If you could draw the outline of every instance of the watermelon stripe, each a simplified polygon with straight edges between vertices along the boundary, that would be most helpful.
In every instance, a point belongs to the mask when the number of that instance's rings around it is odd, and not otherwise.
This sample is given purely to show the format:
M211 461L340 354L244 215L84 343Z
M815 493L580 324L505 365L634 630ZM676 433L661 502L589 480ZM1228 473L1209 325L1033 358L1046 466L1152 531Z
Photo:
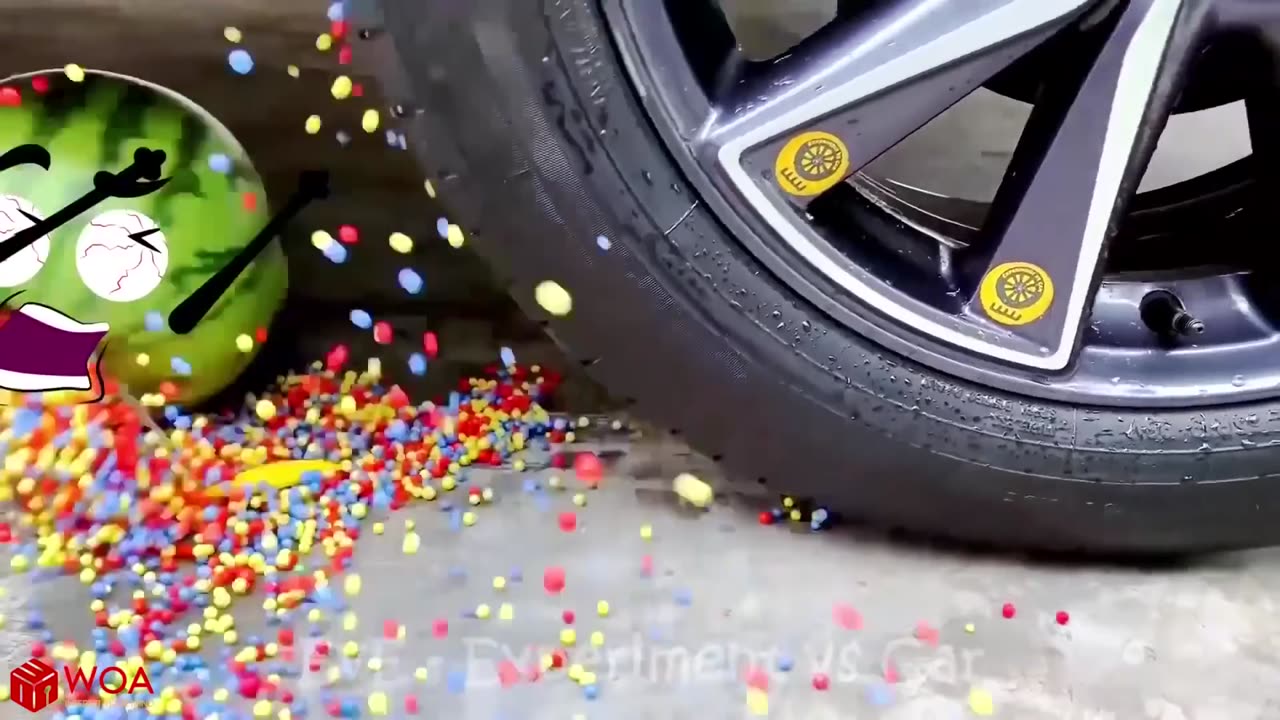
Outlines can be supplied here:
M41 113L37 118L31 142L45 145L55 135L62 130L72 113L84 110L88 103L88 94L95 88L100 86L99 77L88 75L82 83L56 83L41 97Z
M122 147L125 142L142 134L142 120L144 112L155 103L155 92L141 86L130 85L119 98L109 117L103 139L102 157L99 164L103 169L116 170L124 164L122 156Z

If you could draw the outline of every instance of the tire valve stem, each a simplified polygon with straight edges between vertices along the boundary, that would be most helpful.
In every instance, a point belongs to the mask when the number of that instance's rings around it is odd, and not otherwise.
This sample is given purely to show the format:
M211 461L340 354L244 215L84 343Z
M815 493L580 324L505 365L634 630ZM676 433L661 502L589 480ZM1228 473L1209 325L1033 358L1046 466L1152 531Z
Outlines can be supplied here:
M1149 292L1140 301L1140 316L1145 325L1156 334L1167 337L1200 335L1205 331L1204 323L1189 313L1178 296L1167 290L1160 289Z

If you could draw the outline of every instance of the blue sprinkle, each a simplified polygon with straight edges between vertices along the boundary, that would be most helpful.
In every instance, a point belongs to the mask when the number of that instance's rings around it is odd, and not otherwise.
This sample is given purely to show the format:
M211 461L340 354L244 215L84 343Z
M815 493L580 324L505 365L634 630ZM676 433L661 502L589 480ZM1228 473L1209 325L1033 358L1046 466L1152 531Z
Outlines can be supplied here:
M465 692L467 679L465 673L460 670L452 670L447 673L447 679L446 681L449 692L456 694L461 694Z
M341 264L346 261L348 253L344 245L340 243L329 243L322 252L326 258L335 264Z
M588 685L584 687L584 697L589 700L593 700L597 698L599 694L597 686L593 685Z
M688 606L692 604L692 596L689 590L681 589L674 592L674 601L681 606Z
M790 672L794 667L794 661L790 656L782 655L777 660L777 669L782 672Z
M437 232L442 239L447 239L448 235L448 229L450 224L447 218L441 216L437 221Z
M333 22L338 22L343 20L345 16L344 6L342 2L334 2L329 7L327 13L328 19Z
M363 310L355 309L350 312L350 320L355 326L361 329L368 329L372 327L373 322L369 313Z
M170 363L171 369L175 374L183 376L190 376L192 373L192 367L188 362L181 358L176 356L171 358Z
M163 331L165 325L163 316L160 312L154 311L149 311L144 317L144 328L150 332L159 332Z
M247 51L238 48L231 51L228 56L228 61L232 70L238 74L243 75L249 74L254 69L254 62L251 56Z
M596 239L596 243L599 248L606 251L610 249L612 244L609 238L603 235L599 235Z
M421 376L425 374L427 369L427 358L421 353L416 352L410 355L408 362L409 368L412 374L416 376Z
M401 287L407 292L415 295L421 292L424 286L424 282L421 276L416 272L409 268L402 268L398 274L398 281Z
M867 699L870 704L881 707L889 705L893 702L893 694L892 689L883 683L878 683L869 687L867 691Z
M225 175L230 173L232 169L232 161L227 155L220 153L210 154L208 161L208 167L214 172Z
M500 358L504 367L510 367L516 364L516 357L511 348L505 346L500 348Z

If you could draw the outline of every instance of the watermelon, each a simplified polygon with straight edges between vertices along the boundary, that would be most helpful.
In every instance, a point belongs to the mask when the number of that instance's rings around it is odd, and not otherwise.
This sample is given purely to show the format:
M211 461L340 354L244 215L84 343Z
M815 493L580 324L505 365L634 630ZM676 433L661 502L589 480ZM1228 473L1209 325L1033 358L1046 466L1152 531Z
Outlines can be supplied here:
M191 333L179 336L169 331L167 319L171 310L235 256L270 219L263 184L244 151L225 127L191 101L164 88L110 73L90 72L78 83L61 72L46 72L5 79L0 86L17 89L21 101L0 106L0 153L30 142L46 147L53 160L49 171L28 164L0 172L0 241L32 223L21 212L45 218L93 188L93 175L101 170L116 172L131 164L134 150L145 147L166 152L162 176L171 179L165 187L141 198L107 199L0 264L0 300L10 296L6 318L25 331L35 317L26 317L32 307L47 306L82 324L80 343L94 345L92 331L106 329L105 342L98 346L97 364L106 378L124 383L132 394L163 392L174 402L192 405L228 386L251 360L287 290L287 270L282 250L275 242L252 264ZM12 362L54 363L33 347L30 361L6 355ZM42 326L37 333L9 333L34 344L48 334ZM13 387L9 390L50 390L54 387Z

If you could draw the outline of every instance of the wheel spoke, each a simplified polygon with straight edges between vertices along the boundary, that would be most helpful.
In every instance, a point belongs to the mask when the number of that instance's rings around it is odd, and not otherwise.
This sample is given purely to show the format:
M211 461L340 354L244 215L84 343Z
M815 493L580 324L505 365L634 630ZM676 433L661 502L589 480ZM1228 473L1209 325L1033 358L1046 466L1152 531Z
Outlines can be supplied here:
M837 20L785 57L765 67L754 67L740 82L727 84L730 96L717 99L724 111L706 127L699 151L714 157L736 183L744 185L760 177L774 177L790 201L802 206L882 154L1078 16L1093 0L890 0Z
M972 312L1009 331L1006 344L1045 358L1037 367L1059 370L1069 365L1099 278L1106 242L1137 188L1179 90L1188 63L1200 47L1207 15L1199 0L1133 0L1097 29L1097 39L1086 33L1078 39L1097 55L1071 76L1054 77L1044 88L995 200L983 234L991 249L970 304Z

